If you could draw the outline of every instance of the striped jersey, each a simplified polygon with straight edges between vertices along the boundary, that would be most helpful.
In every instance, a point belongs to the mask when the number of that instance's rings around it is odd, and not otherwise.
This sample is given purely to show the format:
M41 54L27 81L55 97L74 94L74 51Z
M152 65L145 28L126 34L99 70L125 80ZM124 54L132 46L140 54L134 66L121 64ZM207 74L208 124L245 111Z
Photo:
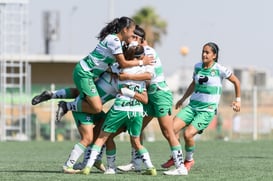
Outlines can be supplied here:
M150 66L154 69L153 71L153 75L150 83L151 85L156 84L159 89L167 91L169 88L165 83L163 84L160 83L165 82L165 78L161 61L158 55L154 49L152 47L148 46L144 46L145 55L148 56L152 56L154 57L154 61L152 66ZM148 89L149 93L154 92L153 90Z
M194 68L193 79L195 83L194 91L190 98L190 101L189 106L191 106L194 110L199 111L206 111L213 112L217 109L220 99L220 97L222 93L222 83L223 79L225 79L231 76L232 72L230 70L223 66L215 62L213 66L207 69L203 69L203 63L201 62L196 64Z
M141 102L133 98L128 97L124 95L118 93L115 100L113 107L116 110L126 111L137 112L143 112L143 106ZM146 85L145 81L125 80L122 81L120 80L119 79L118 84L119 90L124 87L126 87L130 89L140 93L146 90ZM122 69L122 72L130 74L137 74L146 72L146 67L144 66L133 66L135 67L131 67Z
M91 72L95 78L100 76L109 66L113 64L116 60L114 55L123 53L121 41L119 39L116 34L110 34L105 37L104 40L100 41L97 45L95 49L91 52L84 58L80 61L80 64L83 69L83 70L87 71L91 71Z

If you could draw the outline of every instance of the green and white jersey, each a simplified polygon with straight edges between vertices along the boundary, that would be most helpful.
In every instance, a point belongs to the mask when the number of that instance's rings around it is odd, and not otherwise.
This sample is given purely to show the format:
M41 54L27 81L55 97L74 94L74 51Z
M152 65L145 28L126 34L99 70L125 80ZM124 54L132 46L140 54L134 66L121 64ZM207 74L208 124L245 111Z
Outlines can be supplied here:
M99 95L103 104L110 100L115 98L118 92L118 80L114 77L112 77L111 73L110 73L107 71L105 71L95 82ZM110 66L111 70L111 72L116 73L118 74L120 71L119 65L117 62Z
M215 62L213 66L207 69L203 69L203 63L201 62L195 65L194 69L193 78L195 82L194 92L191 96L189 106L193 109L197 111L206 111L213 112L217 109L220 99L220 97L222 93L222 83L223 79L225 79L231 76L232 72L230 70L223 66Z
M153 56L154 58L154 64L152 65L153 71L153 75L151 80L150 85L155 84L158 89L168 91L169 89L169 88L165 82L165 78L161 61L158 55L154 49L152 47L148 46L144 46L145 55L148 56ZM150 94L152 90L148 90Z
M115 100L113 107L116 110L124 111L137 112L143 112L143 107L142 103L137 100L133 98L131 98L121 94L122 93L118 93ZM138 81L128 80L120 81L119 79L118 84L119 90L124 87L126 87L133 91L141 93L146 90L146 85L145 81ZM126 68L122 69L122 72L130 74L137 74L146 72L146 70L145 66L133 66L135 67Z
M115 34L112 34L107 36L106 35L105 39L99 42L94 50L87 55L89 56L87 56L80 61L80 64L83 69L83 70L92 72L92 73L95 78L100 76L108 67L108 66L113 64L116 60L114 55L123 53L121 41L119 39Z

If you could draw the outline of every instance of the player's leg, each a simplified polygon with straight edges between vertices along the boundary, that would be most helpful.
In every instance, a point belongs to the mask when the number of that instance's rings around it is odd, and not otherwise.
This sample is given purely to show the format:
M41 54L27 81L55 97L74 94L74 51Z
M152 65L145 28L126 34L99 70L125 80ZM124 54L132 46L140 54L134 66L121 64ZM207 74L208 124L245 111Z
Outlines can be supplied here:
M128 164L117 166L118 169L125 172L133 170L137 172L141 171L141 163L142 161L134 147L132 147L131 150L131 160ZM143 131L145 128L150 122L153 118L154 117L149 116L145 116L143 119L142 129L140 139L141 143L143 143Z
M173 125L173 121L170 115L165 115L167 116L159 117L158 119L161 130L163 135L167 140L169 144L174 162L175 168L176 166L175 170L172 170L164 172L164 174L169 175L187 175L187 171L185 167L184 166L184 162L183 157L182 148L174 132Z
M52 99L61 99L72 98L76 98L79 94L79 90L78 92L77 88L65 88L61 89L52 91L47 90L42 92L41 94L35 96L32 100L32 105L36 105L42 102Z
M194 164L194 160L193 157L195 149L195 140L194 138L196 134L200 134L202 133L204 129L206 129L214 117L214 112L207 112L203 111L201 112L196 112L194 117L192 121L186 128L183 135L185 143L185 150L186 152L185 161L184 163L188 171L189 171Z
M78 89L79 91L80 89L80 95L74 101L70 102L60 101L58 105L58 108L56 114L56 121L60 121L63 116L70 110L76 112L84 112L92 114L96 114L101 112L102 110L102 103L99 94L92 78L93 77L86 77L88 78L83 78L77 79L77 83L76 85Z
M99 113L101 114L97 114L93 115L94 120L94 124L95 126L93 129L93 133L94 137L93 140L95 141L97 138L100 132L102 124L103 124L105 117L106 114L103 112ZM92 143L91 145L86 148L88 149L86 149L83 157L83 161L81 162L76 163L73 168L76 169L82 170L86 165L89 158L90 158ZM105 167L102 162L102 158L106 148L104 144L94 164L94 168L95 167L99 170L103 172L105 172Z
M82 171L82 173L86 175L90 174L91 170L91 169L94 165L97 157L101 151L102 148L110 134L111 133L103 132L105 131L101 131L99 136L96 140L94 144L92 145L91 150L90 158L89 158L85 167Z
M80 133L81 139L79 143L75 144L68 158L63 167L64 174L65 173L76 173L80 171L81 170L77 170L73 169L74 164L76 163L79 158L84 152L86 148L90 145L93 139L93 126L94 128L93 122L91 116L85 113L78 113L74 112L73 115L76 122L79 133Z
M122 121L124 117L127 117L127 114L123 113L122 115L120 112L121 111L117 111L112 108L107 115L104 122L102 126L103 130L101 130L99 135L95 142L92 146L91 150L91 154L86 166L83 170L82 173L87 175L88 174L90 173L91 169L93 166L97 157L99 154L103 145L104 145L111 134L111 133L115 133L122 124L123 123ZM108 159L106 160L112 163L107 163L107 166L111 166L115 164L111 162L113 161L114 163L115 159L115 150L109 150L109 149L105 151L108 158L109 156L109 161Z
M150 175L154 176L157 175L156 169L152 163L149 152L148 151L141 143L140 138L140 136L142 128L142 118L139 114L139 116L135 115L137 116L130 118L135 120L131 121L129 122L131 123L126 124L127 129L130 136L131 143L134 149L137 151L137 155L141 158L143 162L146 167L146 171L142 174Z

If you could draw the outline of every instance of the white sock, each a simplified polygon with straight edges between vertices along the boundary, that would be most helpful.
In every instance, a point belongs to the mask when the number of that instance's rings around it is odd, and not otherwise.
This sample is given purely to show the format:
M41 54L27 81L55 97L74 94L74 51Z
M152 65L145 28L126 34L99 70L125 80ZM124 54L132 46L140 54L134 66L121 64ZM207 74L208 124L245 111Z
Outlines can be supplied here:
M137 154L137 150L135 150L132 146L131 151L131 163L134 163L134 159L136 158Z
M83 154L86 148L86 147L79 143L78 143L74 145L74 147L71 152L68 159L65 164L65 165L69 167L73 167L73 166L81 155Z
M176 150L172 150L172 157L173 157L176 168L178 168L184 165L183 154L181 149L179 150L180 149Z
M86 165L88 160L90 157L91 152L91 148L92 147L88 146L85 151L84 154L84 158L82 163L84 164L82 165Z
M103 145L99 154L97 157L96 162L98 160L102 160L103 155L104 151L105 153L106 147L107 146Z
M68 109L69 110L77 112L78 110L78 106L77 108L78 102L80 99L79 95L76 99L75 97L75 100L71 102L67 102L66 104Z
M193 160L193 156L194 152L192 151L188 152L186 152L186 156L185 160L189 161Z
M52 96L53 99L60 98L66 98L66 93L65 89L62 89L58 90L52 91L53 95Z
M100 152L101 148L100 148L97 146L91 148L91 152L90 157L87 162L86 167L90 167L91 168L94 164L96 159Z
M116 168L115 163L116 158L116 154L112 155L107 155L107 166L110 168Z
M140 154L138 154L137 149L136 151L133 147L132 150L131 154L132 156L131 164L132 162L135 168L135 170L141 170L141 167L142 159Z
M149 153L147 149L145 148L144 148L140 150L139 149L138 154L140 154L143 162L147 168L153 168L154 167L151 161Z
M75 111L77 111L77 102L75 101L71 102L68 102L66 103L68 110Z

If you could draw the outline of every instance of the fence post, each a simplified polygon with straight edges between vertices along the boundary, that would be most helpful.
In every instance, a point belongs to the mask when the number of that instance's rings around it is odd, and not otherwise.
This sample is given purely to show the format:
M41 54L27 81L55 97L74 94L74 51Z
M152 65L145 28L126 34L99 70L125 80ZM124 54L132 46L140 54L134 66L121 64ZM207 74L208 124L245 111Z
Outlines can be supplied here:
M257 112L257 86L254 86L253 89L253 140L257 140L258 136L258 130L257 126L258 128Z
M55 105L54 101L51 101L51 114L50 129L50 138L51 142L55 142ZM51 91L55 90L55 84L51 84Z

